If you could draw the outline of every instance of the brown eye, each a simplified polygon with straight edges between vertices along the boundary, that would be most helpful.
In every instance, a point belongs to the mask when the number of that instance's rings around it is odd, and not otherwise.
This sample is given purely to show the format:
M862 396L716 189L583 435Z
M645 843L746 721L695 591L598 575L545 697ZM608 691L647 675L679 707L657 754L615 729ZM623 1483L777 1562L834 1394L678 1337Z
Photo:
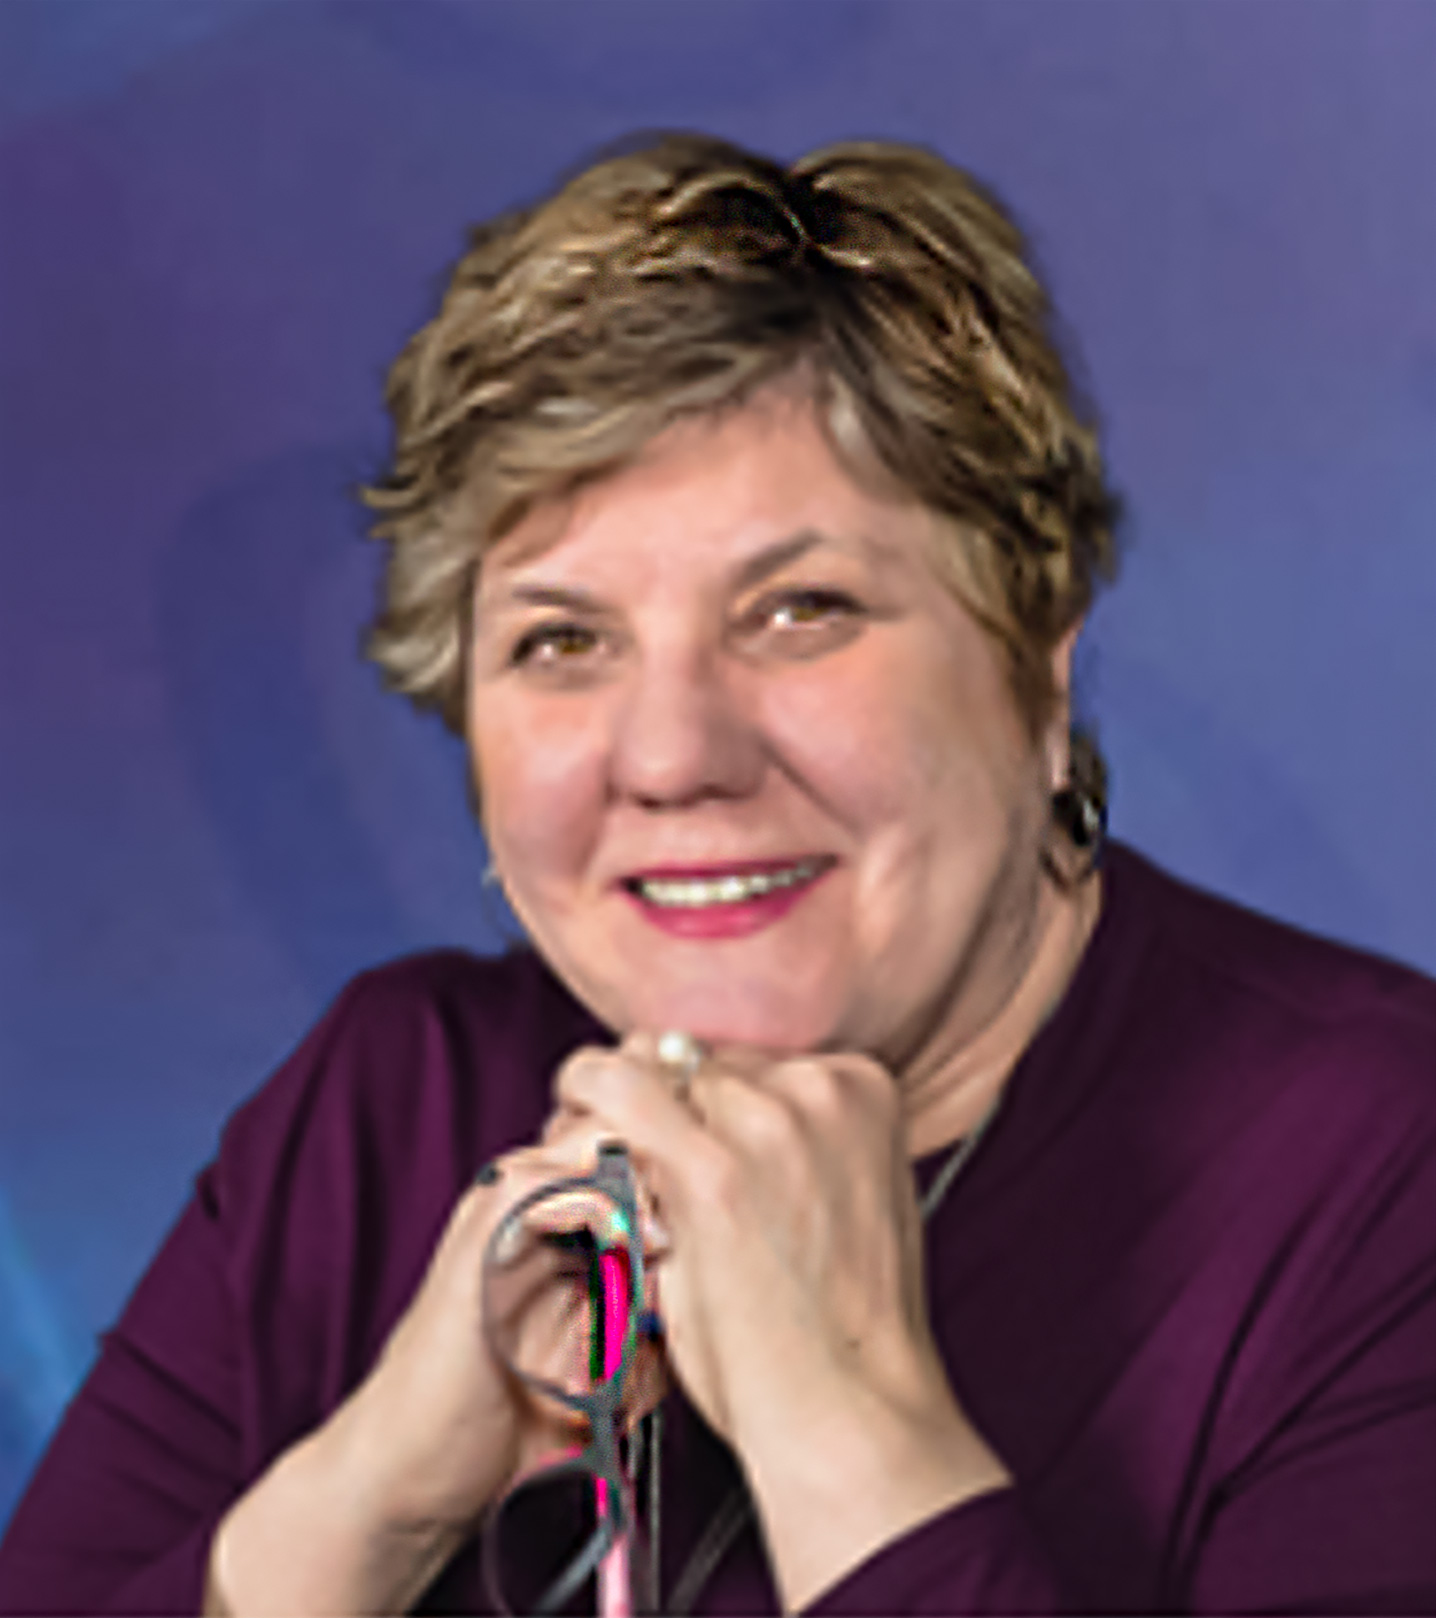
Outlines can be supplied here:
M589 652L595 647L597 638L592 630L575 623L553 623L539 626L524 634L515 645L509 660L514 666L533 663L552 665Z
M804 589L785 593L770 604L770 620L779 627L813 625L848 617L858 612L858 604L843 592L823 589Z

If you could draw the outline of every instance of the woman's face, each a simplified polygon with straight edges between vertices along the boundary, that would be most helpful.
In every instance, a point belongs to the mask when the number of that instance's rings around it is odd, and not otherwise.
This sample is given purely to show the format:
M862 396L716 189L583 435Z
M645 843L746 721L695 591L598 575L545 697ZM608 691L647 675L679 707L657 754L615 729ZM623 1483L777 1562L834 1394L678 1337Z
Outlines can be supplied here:
M615 1032L684 1028L699 1037L781 1050L861 1049L899 1071L926 1051L961 1048L1006 1001L1030 957L1043 886L1039 864L1049 793L1064 772L1066 713L1036 750L1022 729L995 645L937 578L929 558L931 514L864 491L836 459L809 404L779 388L722 419L683 421L657 437L639 462L565 501L537 508L488 555L478 583L468 730L491 850L514 910L561 979Z

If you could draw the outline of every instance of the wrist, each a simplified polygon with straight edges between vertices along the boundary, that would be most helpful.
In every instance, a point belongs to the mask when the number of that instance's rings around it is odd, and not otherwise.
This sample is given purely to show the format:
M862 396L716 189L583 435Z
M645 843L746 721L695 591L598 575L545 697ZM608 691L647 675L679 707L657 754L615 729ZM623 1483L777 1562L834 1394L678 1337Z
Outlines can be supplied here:
M422 1594L468 1535L465 1526L413 1521L390 1508L364 1436L346 1405L323 1427L285 1452L224 1517L212 1543L209 1569L210 1591L218 1609L239 1618L268 1612L320 1618L367 1612L404 1612Z
M986 1493L1011 1486L1011 1475L944 1390L923 1409L896 1405L864 1386L835 1389L805 1408L801 1420L769 1425L766 1435L738 1447L761 1520L785 1611L798 1611L881 1548L940 1513Z

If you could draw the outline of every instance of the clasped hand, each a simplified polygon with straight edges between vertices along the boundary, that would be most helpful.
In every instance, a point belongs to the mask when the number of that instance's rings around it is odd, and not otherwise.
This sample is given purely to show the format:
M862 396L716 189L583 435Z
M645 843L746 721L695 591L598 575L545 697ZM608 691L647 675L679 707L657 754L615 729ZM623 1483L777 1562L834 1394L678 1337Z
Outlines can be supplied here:
M681 1096L658 1058L653 1034L634 1034L615 1050L588 1046L572 1054L556 1077L556 1107L537 1143L503 1155L497 1182L475 1186L458 1202L417 1295L339 1423L351 1433L342 1450L349 1475L364 1476L374 1515L401 1534L467 1527L519 1476L583 1439L572 1415L539 1408L493 1358L481 1330L483 1256L494 1229L519 1199L549 1180L592 1173L601 1141L626 1142L639 1192L652 1303L664 1321L664 1353L649 1347L635 1365L635 1415L659 1401L670 1370L707 1421L749 1468L821 1433L893 1425L933 1433L933 1417L957 1412L926 1323L922 1281L921 1224L905 1150L897 1085L877 1063L858 1055L773 1056L747 1047L716 1047Z
M602 1139L622 1139L663 1234L652 1260L670 1367L712 1428L741 1453L766 1438L787 1440L832 1409L833 1401L879 1399L899 1409L920 1408L944 1381L926 1325L922 1280L921 1222L904 1144L897 1085L881 1066L857 1054L777 1057L745 1047L717 1047L702 1063L682 1096L657 1060L654 1036L636 1033L615 1050L584 1048L568 1058L556 1080L558 1108L544 1132L543 1144L583 1173Z

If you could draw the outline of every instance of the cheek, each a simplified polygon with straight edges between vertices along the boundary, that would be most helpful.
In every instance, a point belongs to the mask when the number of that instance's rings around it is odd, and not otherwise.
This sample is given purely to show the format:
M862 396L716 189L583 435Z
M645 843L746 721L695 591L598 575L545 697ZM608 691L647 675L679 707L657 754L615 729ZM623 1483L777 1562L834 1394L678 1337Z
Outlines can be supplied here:
M956 672L945 659L895 656L865 667L855 662L848 677L818 680L788 692L782 709L783 752L835 815L858 835L921 833L935 819L963 813L963 805L987 802L1003 790L1013 751L998 724L984 725L982 707L965 696Z
M536 712L529 706L519 715L498 704L477 717L470 730L471 754L483 805L486 834L513 882L523 886L528 878L563 871L582 860L595 839L602 796L602 759L587 731L566 716Z
M1007 690L982 643L930 643L916 637L861 665L854 659L850 678L836 680L834 667L786 710L788 755L850 837L857 856L857 910L863 932L884 940L910 923L912 915L934 901L963 904L1026 835L1036 797L1034 759Z
M895 678L894 670L853 659L850 665L815 669L810 679L786 681L770 703L762 722L776 753L836 817L854 831L899 814L922 770L923 746L911 686Z

